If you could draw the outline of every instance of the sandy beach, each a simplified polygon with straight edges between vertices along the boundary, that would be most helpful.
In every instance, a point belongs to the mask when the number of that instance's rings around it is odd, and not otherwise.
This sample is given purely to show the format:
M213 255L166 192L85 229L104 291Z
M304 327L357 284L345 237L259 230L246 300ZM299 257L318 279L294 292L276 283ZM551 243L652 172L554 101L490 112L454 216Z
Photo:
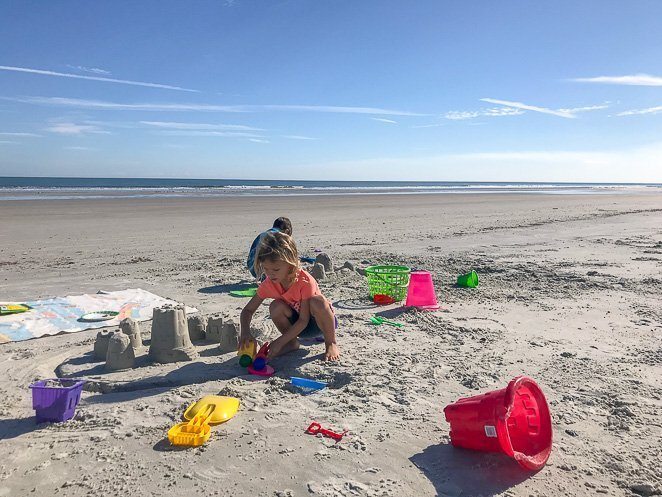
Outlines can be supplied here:
M653 495L662 493L662 197L659 193L576 195L482 194L369 195L8 201L0 202L0 300L15 301L138 287L237 322L245 300L229 296L229 291L250 281L244 263L249 243L278 216L289 216L301 254L314 256L317 248L330 255L338 269L319 285L337 310L340 363L322 362L323 344L311 345L274 361L275 377L257 381L238 366L235 353L220 354L215 344L196 344L201 359L169 365L145 365L127 372L106 373L90 356L97 330L0 345L0 496L222 495L243 496L506 496ZM452 448L442 408L454 400L503 387L520 373L534 378L544 390L552 412L554 447L548 464L537 473L525 472L508 457ZM368 301L366 277L342 266L349 260L357 269L373 264L400 264L432 271L441 311L405 310L397 304L378 309ZM107 386L105 392L85 391L74 420L60 424L36 424L28 384L60 372L90 377ZM233 395L242 401L238 415L214 429L210 441L201 448L182 450L170 447L165 435L191 402L207 394ZM290 376L303 376L329 382L326 390L306 397L289 387ZM303 433L312 420L348 433L340 443ZM455 288L455 276L474 268L481 278L477 289ZM406 325L402 329L368 324L376 311ZM266 305L254 322L269 337ZM144 337L149 339L150 322L142 323Z

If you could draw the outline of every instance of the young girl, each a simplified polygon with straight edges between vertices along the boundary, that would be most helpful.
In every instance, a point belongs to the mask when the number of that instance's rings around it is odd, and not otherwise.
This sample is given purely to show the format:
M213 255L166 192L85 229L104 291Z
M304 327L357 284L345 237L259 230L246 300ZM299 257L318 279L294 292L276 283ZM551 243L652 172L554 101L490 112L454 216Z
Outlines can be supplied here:
M271 318L282 335L270 344L269 359L297 349L300 345L297 337L305 330L322 330L326 347L325 360L332 361L338 360L340 355L336 340L335 330L337 322L331 305L321 293L316 280L308 273L300 268L298 252L294 240L289 236L281 232L266 232L261 240L255 259L254 268L258 276L264 274L267 278L259 285L257 293L242 310L240 320L241 326L240 347L252 338L250 332L250 324L254 314L264 300L268 298L274 299L269 308Z

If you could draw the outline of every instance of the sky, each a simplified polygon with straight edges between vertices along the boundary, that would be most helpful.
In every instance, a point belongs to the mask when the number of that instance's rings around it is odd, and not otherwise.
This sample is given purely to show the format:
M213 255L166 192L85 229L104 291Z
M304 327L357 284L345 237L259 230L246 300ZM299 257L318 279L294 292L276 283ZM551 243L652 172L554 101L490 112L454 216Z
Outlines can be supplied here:
M289 179L328 180L662 182L662 2L657 0L457 1L433 0L350 0L78 1L38 2L2 0L0 4L0 176Z

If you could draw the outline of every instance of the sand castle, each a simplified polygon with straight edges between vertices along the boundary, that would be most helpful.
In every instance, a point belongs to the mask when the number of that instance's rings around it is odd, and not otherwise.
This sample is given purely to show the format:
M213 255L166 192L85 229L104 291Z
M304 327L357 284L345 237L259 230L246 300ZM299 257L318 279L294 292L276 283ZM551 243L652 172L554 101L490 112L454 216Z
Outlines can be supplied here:
M206 332L206 340L219 343L219 350L224 353L236 351L238 346L239 331L239 327L232 319L225 322L221 316L215 315L209 317Z
M135 352L141 351L144 347L142 340L140 326L139 324L140 323L129 317L121 321L120 325L120 329L123 333L129 337L131 341L131 345Z
M330 273L334 271L334 266L332 260L328 254L322 252L317 255L315 261L315 265L320 264L322 265L326 273Z
M310 274L318 281L325 279L327 277L325 268L324 267L321 263L315 263L312 268Z
M193 316L189 316L187 320L188 326L189 337L191 341L205 340L206 338L207 320L205 316L201 315L195 315Z
M93 353L95 358L100 360L104 360L106 359L109 341L114 332L106 330L104 330L97 333L96 339L94 345Z
M165 306L161 308L155 308L153 312L153 316L151 342L149 350L149 357L156 362L165 363L192 360L198 358L198 353L193 346L190 339L188 326L185 313L185 308L182 306Z
M106 359L105 369L109 371L115 371L133 368L135 364L135 352L132 344L132 340L130 336L121 331L116 331L110 338L108 342L108 347Z

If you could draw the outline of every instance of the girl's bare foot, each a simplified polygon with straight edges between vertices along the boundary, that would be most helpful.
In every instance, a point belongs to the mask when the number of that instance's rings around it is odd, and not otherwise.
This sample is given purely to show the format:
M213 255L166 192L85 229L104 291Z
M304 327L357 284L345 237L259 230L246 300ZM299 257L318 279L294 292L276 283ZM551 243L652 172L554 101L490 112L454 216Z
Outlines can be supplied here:
M326 350L325 359L327 361L335 361L339 360L340 354L339 349L335 343L331 343L326 346Z

